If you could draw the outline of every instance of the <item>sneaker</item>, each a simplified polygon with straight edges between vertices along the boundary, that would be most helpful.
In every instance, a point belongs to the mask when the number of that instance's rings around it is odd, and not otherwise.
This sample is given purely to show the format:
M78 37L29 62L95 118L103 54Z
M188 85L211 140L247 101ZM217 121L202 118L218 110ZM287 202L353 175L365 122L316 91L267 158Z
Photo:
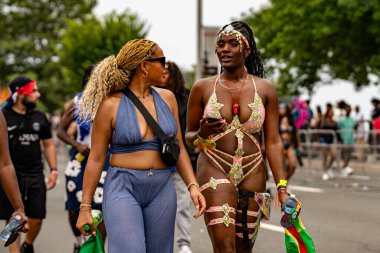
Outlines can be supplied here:
M192 252L189 246L185 245L184 245L180 247L180 251L177 253L192 253Z
M346 166L348 167L346 167L341 171L342 175L346 177L353 174L354 170L350 167Z
M322 176L322 180L325 181L329 180L330 177L329 177L328 173L323 173Z
M21 245L20 250L20 252L23 253L34 253L34 249L32 244L28 244L25 242Z
M74 248L73 253L79 253L81 248L77 243L74 243Z
M332 168L331 168L327 170L327 175L328 173L329 179L335 178L334 177L334 176Z

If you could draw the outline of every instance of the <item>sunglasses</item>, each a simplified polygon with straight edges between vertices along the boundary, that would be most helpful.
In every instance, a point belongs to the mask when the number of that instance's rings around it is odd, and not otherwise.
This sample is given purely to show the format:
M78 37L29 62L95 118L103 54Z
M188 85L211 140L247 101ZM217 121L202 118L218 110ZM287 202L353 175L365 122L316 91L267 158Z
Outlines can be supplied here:
M145 61L152 62L159 62L165 69L166 65L166 58L164 55L163 57L153 58L148 59Z

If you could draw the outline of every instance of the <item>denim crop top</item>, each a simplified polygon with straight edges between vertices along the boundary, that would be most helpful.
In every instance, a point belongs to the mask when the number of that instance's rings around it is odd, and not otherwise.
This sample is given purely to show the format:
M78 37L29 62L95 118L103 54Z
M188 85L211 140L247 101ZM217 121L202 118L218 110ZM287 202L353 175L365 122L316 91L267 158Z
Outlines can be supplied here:
M115 127L110 147L111 154L115 154L130 153L145 150L160 150L161 147L159 138L157 136L153 139L147 140L143 140L139 126L136 110L138 110L127 96L122 95L120 101L117 112ZM151 88L151 92L153 95L155 106L158 118L158 123L162 129L167 134L177 134L177 125L172 112L157 91L153 88Z

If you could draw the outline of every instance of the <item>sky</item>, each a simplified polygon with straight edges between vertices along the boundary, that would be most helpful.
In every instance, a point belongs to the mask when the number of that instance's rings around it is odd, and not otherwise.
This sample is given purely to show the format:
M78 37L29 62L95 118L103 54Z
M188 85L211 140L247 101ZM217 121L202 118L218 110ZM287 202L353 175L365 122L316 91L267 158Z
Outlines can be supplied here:
M94 10L95 14L100 17L112 11L121 12L128 8L135 13L150 26L150 31L147 38L157 42L163 50L168 60L174 61L183 69L191 70L196 61L196 14L197 0L98 0L98 4ZM230 0L203 0L203 26L216 26L221 27L231 22L231 18L240 19L241 13L246 12L251 8L258 10L263 4L267 4L268 0L233 0L233 5Z
M114 10L118 13L128 8L135 13L150 26L150 29L147 38L157 42L163 50L168 60L174 61L183 69L190 70L196 62L196 0L98 0L98 4L94 10L95 14L100 17ZM380 98L380 86L371 85L358 91L354 89L351 83L340 80L336 80L332 85L318 86L311 99L311 106L314 111L317 105L322 105L323 109L327 102L334 104L338 101L343 99L351 104L352 106L359 105L367 119L372 108L370 101L373 97ZM202 21L204 26L216 26L221 27L231 22L231 20L238 20L242 13L246 12L250 9L258 10L263 6L268 5L268 0L203 0L203 16ZM302 98L308 98L306 95Z

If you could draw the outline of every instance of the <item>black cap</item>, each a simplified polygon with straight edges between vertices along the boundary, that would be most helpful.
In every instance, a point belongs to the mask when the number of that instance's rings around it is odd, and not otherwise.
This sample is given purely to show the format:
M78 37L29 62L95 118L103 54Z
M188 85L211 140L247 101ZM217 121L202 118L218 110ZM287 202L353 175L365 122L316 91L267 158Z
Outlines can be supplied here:
M25 76L19 76L14 79L9 83L9 87L11 91L12 95L14 93L20 88L24 86L33 81L33 80Z

